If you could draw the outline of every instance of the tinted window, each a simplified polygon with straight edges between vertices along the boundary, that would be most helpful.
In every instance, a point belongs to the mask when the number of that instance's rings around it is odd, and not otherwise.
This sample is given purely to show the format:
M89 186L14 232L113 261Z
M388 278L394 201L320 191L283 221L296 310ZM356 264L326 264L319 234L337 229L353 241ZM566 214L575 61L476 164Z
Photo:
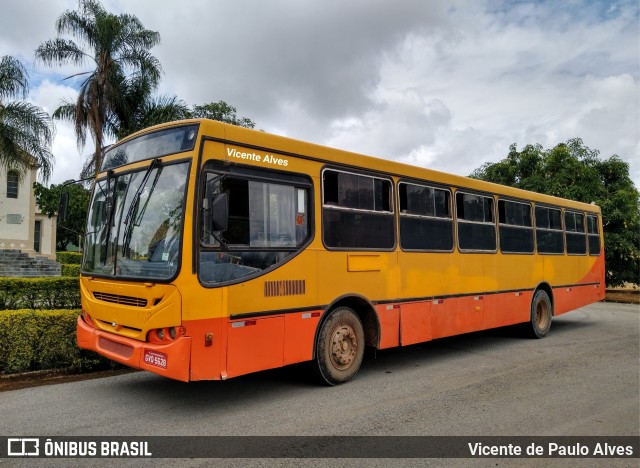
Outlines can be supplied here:
M457 205L457 219L472 222L489 223L493 223L493 199L489 197L458 192L456 195Z
M451 218L450 213L450 193L448 190L418 185L401 183L399 186L400 208L401 215L402 214L443 218Z
M142 135L124 143L113 147L105 152L103 165L101 170L106 170L126 164L147 159L153 158L186 151L190 151L194 148L198 129L198 125L187 125L189 126L173 127Z
M496 229L494 221L493 208L493 198L479 195L457 192L456 195L456 212L458 224L458 245L461 250L469 250L492 251L496 251Z
M565 224L566 236L567 254L586 254L586 235L584 229L584 215L580 213L565 211Z
M536 205L535 210L537 248L539 253L546 254L559 254L564 253L564 238L562 230L561 213L559 209L548 208Z
M442 189L412 184L400 183L399 188L400 218L400 237L401 247L406 250L418 250L451 251L453 247L453 223L450 213L450 191Z
M324 200L325 205L343 208L355 209L373 211L391 211L390 181L372 177L343 172L333 171L325 171L323 176Z
M511 253L533 253L534 249L534 239L531 215L531 208L529 204L504 200L498 200L498 213L500 244L500 248L502 252Z
M531 209L529 204L504 200L499 200L498 205L498 209L499 223L513 226L532 227L531 213Z
M323 174L323 239L326 247L365 249L391 249L395 246L394 219L392 208L391 181L382 178L331 170L325 170Z
M598 226L598 220L597 216L587 215L587 229L588 235L589 255L600 255L600 238Z

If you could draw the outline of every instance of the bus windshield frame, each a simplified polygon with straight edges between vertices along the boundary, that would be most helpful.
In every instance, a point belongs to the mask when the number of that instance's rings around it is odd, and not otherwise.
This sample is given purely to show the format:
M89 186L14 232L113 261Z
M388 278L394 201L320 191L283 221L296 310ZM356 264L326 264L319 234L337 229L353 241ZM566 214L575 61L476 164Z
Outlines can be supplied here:
M199 124L190 124L158 130L150 133L144 134L120 144L114 145L106 151L103 160L101 171L105 171L136 162L159 157L190 151L194 149L199 128Z

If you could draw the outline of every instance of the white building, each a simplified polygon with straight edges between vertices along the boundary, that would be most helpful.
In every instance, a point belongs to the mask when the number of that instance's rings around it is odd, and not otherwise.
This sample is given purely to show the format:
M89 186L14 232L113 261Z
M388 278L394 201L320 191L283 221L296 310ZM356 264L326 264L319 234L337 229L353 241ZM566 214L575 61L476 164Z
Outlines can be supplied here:
M21 179L16 171L6 171L0 167L0 250L18 250L31 256L42 256L55 260L56 246L56 230L57 216L49 218L46 214L42 214L36 202L33 186L37 175L37 166L33 166Z

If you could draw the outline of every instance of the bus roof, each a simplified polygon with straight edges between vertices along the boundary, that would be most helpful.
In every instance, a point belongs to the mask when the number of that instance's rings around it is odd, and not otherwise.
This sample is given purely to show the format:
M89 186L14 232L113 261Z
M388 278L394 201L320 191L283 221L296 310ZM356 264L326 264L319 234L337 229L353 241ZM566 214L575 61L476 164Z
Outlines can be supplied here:
M369 156L263 132L207 119L191 119L158 125L132 135L132 137L154 130L180 124L201 123L200 134L205 135L234 144L318 161L345 167L396 176L408 179L428 181L447 186L462 188L519 199L530 200L538 203L559 206L597 213L601 211L597 205L579 202L497 184L381 158Z

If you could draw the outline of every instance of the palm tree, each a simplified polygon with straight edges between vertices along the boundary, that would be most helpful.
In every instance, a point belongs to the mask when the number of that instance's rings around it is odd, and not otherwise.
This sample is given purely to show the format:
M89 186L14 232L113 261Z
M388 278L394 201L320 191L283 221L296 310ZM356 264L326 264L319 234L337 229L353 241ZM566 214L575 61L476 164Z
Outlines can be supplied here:
M156 96L152 95L153 90L147 80L143 79L127 80L123 97L123 104L115 109L116 122L113 122L113 131L117 138L121 139L135 132L150 126L170 121L191 118L192 114L186 103L175 96L171 97L166 95Z
M54 118L70 120L74 123L78 146L84 147L88 130L95 144L95 151L90 162L98 171L102 162L102 151L106 137L115 135L114 124L117 119L116 108L121 115L127 114L124 98L127 83L133 80L144 80L152 89L157 86L162 71L158 60L148 51L160 41L159 33L145 29L137 17L127 14L115 15L106 11L98 0L80 0L78 10L67 10L56 21L57 38L43 43L36 50L36 59L47 65L64 65L69 63L80 66L91 63L91 70L80 72L65 78L83 77L76 102L63 101L60 107L53 114ZM71 35L73 39L62 38L66 34Z
M16 59L10 56L3 56L0 60L0 165L5 171L16 170L21 176L35 164L40 167L40 178L45 182L50 178L54 161L54 157L50 149L53 139L54 129L50 116L40 108L24 101L11 99L26 99L28 92L28 73L22 64Z

